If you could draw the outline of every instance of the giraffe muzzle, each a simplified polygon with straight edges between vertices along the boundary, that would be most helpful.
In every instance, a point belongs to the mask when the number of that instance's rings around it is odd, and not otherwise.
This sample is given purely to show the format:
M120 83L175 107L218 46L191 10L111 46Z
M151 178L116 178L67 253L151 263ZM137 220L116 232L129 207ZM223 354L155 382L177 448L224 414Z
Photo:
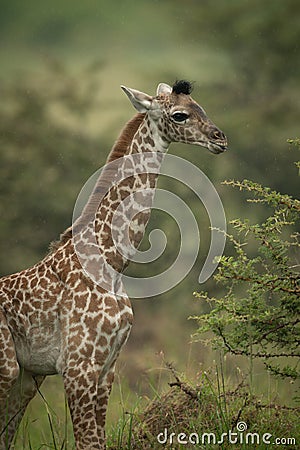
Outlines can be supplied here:
M228 147L227 146L227 142L223 144L209 143L208 146L209 151L215 154L219 154L224 152L226 151Z
M228 145L226 136L225 135L221 130L216 127L214 127L208 135L208 143L207 147L212 153L217 154L222 153L227 150Z

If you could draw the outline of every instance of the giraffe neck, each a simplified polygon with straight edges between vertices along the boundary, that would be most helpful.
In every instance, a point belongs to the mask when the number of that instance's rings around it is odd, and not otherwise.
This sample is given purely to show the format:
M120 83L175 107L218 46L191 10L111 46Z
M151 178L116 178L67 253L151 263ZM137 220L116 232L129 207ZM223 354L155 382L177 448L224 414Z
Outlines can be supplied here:
M161 138L157 125L151 120L147 114L138 113L126 124L111 151L106 162L108 163L126 155L137 153L152 152L157 152L164 153L168 150L169 142Z
M107 161L112 161L116 151L121 143L124 151L123 158L119 160L114 174L120 181L110 189L98 211L96 222L96 228L98 236L98 242L101 248L107 256L110 264L121 273L127 265L128 261L138 247L144 235L146 226L149 221L159 170L169 144L161 140L155 123L150 120L148 116L138 114L126 127L114 147ZM128 125L131 129L132 137L128 133Z
M149 219L159 171L164 155L168 148L168 143L161 139L155 123L151 121L147 115L137 114L124 128L108 157L106 165L97 181L93 192L78 222L85 225L85 230L80 235L83 243L88 241L87 235L93 236L93 245L88 245L88 251L90 255L90 247L93 255L97 243L98 258L102 261L98 270L102 270L103 263L107 267L112 267L115 272L122 273L131 257L134 254L142 239ZM85 253L87 248L85 244ZM94 260L98 259L93 256Z

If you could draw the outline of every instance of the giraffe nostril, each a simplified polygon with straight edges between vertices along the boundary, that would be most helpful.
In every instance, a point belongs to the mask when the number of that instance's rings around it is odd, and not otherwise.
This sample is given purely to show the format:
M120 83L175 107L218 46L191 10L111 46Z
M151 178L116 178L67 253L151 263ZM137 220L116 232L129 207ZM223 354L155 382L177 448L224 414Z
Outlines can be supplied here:
M213 138L217 140L224 140L226 139L224 134L221 130L217 129L212 132L212 138Z

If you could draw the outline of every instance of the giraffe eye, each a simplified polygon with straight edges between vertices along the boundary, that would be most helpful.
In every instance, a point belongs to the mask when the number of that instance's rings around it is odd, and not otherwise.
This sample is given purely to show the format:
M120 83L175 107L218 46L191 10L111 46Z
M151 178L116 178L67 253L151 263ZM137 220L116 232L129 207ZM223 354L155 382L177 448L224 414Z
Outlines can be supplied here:
M177 122L183 122L189 118L189 115L185 113L177 112L172 115L172 119Z

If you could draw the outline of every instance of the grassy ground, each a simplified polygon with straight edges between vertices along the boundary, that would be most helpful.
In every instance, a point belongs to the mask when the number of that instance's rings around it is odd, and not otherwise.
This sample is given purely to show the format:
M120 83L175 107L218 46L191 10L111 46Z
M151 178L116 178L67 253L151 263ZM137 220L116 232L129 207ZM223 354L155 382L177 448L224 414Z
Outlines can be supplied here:
M146 380L134 389L121 367L118 371L110 400L107 421L107 438L109 450L127 450L203 448L207 449L220 448L269 448L269 444L262 442L263 435L273 443L277 438L282 440L281 448L286 448L288 438L300 443L299 422L299 409L291 397L291 390L270 378L266 387L266 375L259 380L245 375L239 367L235 376L229 376L225 361L216 365L212 363L213 370L199 370L197 374L192 374L192 368L187 366L184 374L179 374L171 364L165 362L163 354L157 356L157 368L148 375ZM31 403L19 430L15 444L15 450L36 450L45 449L75 450L70 417L66 403L61 379L57 376L48 378L43 386L42 391ZM239 444L233 443L237 435L224 435L222 444L214 444L222 439L222 433L238 433ZM291 440L288 448L298 448ZM245 422L248 430L242 431ZM205 446L200 446L203 438ZM199 445L193 444L199 440Z
M193 386L189 383L181 380L170 365L175 380L169 384L170 388L164 395L159 395L142 411L135 411L125 414L109 438L109 449L114 450L129 449L133 450L156 449L168 448L172 449L201 448L209 449L222 448L256 448L263 449L274 443L283 447L296 448L300 438L298 423L299 415L299 410L280 406L272 403L265 404L258 398L249 394L249 386L242 383L233 390L225 390L222 377L213 381L209 375L203 374L200 384Z

